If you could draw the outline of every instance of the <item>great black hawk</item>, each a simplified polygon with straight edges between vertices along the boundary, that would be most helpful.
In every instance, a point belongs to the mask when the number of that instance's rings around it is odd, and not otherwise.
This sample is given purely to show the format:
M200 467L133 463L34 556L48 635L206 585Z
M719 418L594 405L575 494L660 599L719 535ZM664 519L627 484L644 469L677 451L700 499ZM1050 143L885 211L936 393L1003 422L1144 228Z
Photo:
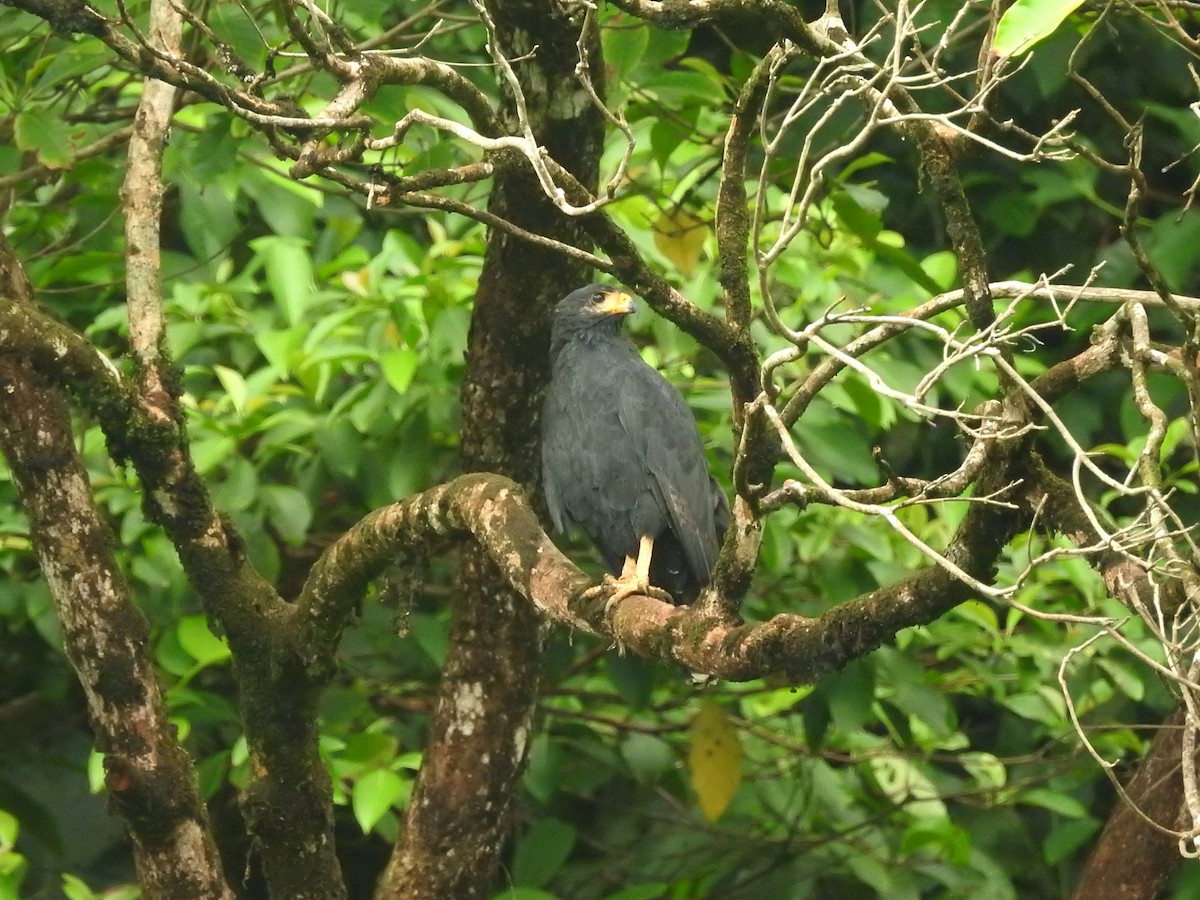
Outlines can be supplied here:
M641 358L632 343L619 332L621 323L634 309L632 297L612 287L595 283L572 292L557 304L552 322L550 383L542 411L542 486L554 527L561 532L576 526L592 540L627 594L652 586L666 590L677 603L691 603L710 579L730 513L726 498L709 473L699 432L690 410L677 390Z

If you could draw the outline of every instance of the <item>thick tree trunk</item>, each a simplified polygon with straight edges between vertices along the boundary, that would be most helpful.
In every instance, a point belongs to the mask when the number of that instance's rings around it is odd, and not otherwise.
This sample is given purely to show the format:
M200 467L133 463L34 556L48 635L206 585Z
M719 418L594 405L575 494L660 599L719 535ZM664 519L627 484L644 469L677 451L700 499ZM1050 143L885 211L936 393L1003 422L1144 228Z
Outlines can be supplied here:
M1127 804L1118 800L1072 894L1072 900L1153 900L1163 894L1182 861L1177 840L1152 828ZM1167 717L1137 771L1125 788L1131 800L1150 818L1167 828L1184 829L1186 818L1183 803L1183 784L1180 768L1184 715L1182 706Z
M513 797L524 761L536 694L539 623L531 605L505 585L482 551L466 549L455 588L451 642L423 767L408 811L405 835L380 884L380 898L466 898L490 895L501 852L509 832ZM579 263L493 230L475 301L468 350L468 370L462 393L462 447L464 470L497 472L529 485L536 483L538 467L538 411L548 372L548 316L554 301L589 278ZM604 125L574 74L580 23L546 0L491 4L500 44L508 58L528 57L518 66L535 135L557 160L564 161L584 184L595 185ZM489 206L491 212L528 230L579 246L586 243L579 226L556 211L530 173L522 171L498 177ZM503 116L507 126L516 127L515 103L508 96Z

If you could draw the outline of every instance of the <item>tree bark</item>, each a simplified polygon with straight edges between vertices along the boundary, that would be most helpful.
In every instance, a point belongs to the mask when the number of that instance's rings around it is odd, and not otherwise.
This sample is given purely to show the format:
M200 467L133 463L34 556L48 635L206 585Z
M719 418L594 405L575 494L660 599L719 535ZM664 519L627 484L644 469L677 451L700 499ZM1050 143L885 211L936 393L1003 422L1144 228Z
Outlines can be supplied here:
M139 884L147 898L233 898L226 882L190 757L178 741L169 717L150 653L149 624L135 604L113 551L116 538L93 501L90 483L76 449L69 409L63 392L42 380L27 361L0 354L0 448L9 463L28 520L33 543L63 628L64 648L84 690L97 748L103 753L107 788L131 835ZM31 303L31 288L7 241L0 234L0 308Z
M406 820L406 832L381 881L378 897L407 899L488 897L510 825L511 811L527 749L538 678L539 625L535 608L510 588L478 545L465 549L452 600L451 641L428 746ZM580 263L493 230L489 242L473 311L462 400L464 470L497 472L529 485L537 482L539 404L548 373L549 313L555 301L590 278ZM574 175L587 186L596 185L604 122L575 76L580 20L548 0L490 3L500 49L509 59L527 56L518 68L534 133L555 159L572 161ZM556 210L524 167L498 176L488 210L518 226L580 247L588 244L579 226ZM516 103L507 95L502 115L507 128L517 128ZM600 57L595 32L590 35L592 59Z
M1162 896L1182 862L1177 839L1152 828L1126 803L1119 798L1071 895L1072 900L1150 900ZM1188 826L1183 801L1183 785L1180 766L1185 715L1181 705L1165 719L1136 773L1125 787L1128 798L1152 820L1169 829L1186 830Z

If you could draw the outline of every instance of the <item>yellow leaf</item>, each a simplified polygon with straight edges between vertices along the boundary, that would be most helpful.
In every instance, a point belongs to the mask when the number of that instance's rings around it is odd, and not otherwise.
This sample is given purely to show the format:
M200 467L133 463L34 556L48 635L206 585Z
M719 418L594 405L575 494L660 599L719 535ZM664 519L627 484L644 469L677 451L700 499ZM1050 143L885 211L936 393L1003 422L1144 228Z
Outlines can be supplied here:
M662 214L653 227L653 234L655 245L679 270L684 276L690 276L694 271L701 258L701 253L708 230L700 219L683 209L677 208L672 211Z
M341 279L344 287L352 293L361 297L369 296L370 289L370 272L365 268L357 270L346 270L341 273Z
M688 760L691 782L701 810L707 821L714 822L726 811L742 780L742 750L736 729L721 706L711 703L705 703L691 723Z

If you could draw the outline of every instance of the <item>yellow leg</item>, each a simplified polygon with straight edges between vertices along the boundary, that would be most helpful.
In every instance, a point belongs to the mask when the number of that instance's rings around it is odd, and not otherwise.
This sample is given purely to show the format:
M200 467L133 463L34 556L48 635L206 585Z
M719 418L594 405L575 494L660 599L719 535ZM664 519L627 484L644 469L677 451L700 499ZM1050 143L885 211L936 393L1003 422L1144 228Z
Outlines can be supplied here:
M649 576L655 538L648 536L641 536L639 543L638 557L627 556L623 564L621 575L614 579L610 576L606 576L606 584L615 584L617 589L607 601L605 610L609 613L618 602L629 596L637 594L649 596L664 602L671 602L671 596L666 592L650 585Z
M636 575L639 586L644 590L649 584L649 574L653 550L654 538L647 536L642 536L640 540L639 553L636 563Z
M622 571L619 580L623 585L635 586L643 590L649 586L649 573L653 550L654 539L648 535L640 538L638 557L626 556Z

